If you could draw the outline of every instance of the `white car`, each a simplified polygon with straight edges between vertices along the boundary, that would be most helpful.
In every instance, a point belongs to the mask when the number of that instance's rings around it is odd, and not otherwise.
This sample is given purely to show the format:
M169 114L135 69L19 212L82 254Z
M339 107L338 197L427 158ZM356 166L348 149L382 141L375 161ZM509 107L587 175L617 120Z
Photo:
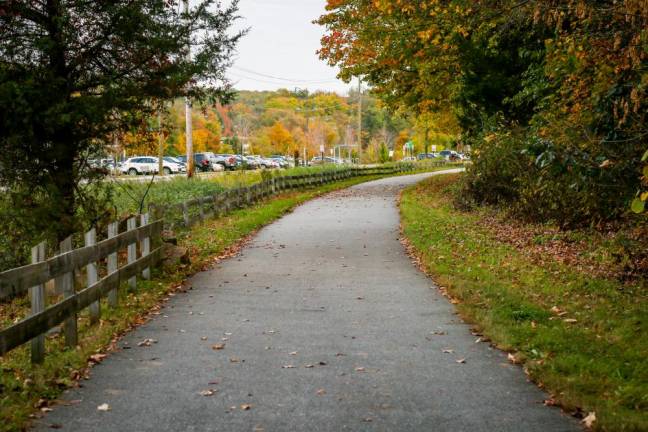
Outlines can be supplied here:
M121 164L120 168L120 172L124 174L133 175L131 176L140 175L145 175L152 174L156 172L158 167L158 162L157 158L149 157L133 157L126 160Z
M186 165L180 161L172 157L163 157L163 171L165 175L180 173L186 173ZM158 159L156 157L156 167L155 171L157 174L159 170L159 166L157 163Z

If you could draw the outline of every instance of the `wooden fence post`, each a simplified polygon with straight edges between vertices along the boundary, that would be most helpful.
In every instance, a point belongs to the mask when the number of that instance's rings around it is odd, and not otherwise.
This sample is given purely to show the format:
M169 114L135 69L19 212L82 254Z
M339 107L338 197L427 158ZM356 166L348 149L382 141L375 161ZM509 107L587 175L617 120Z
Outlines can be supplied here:
M137 246L136 241L132 243L127 246L127 260L128 264L135 262L137 259ZM129 292L136 292L136 276L132 276L128 281L128 286ZM136 229L137 222L135 216L127 220L127 229L128 231ZM186 209L186 206L182 207Z
M63 324L63 331L65 338L65 343L67 347L75 347L78 343L77 316L76 312L72 312ZM55 283L57 288L57 292L61 292L64 298L68 298L73 296L76 294L74 284L74 276L73 271L60 276L55 279ZM60 242L60 254L72 251L72 238L71 236Z
M118 270L118 258L117 251L116 251L108 255L107 260L107 271L108 275ZM117 307L118 303L118 291L117 287L109 291L107 298L108 298L108 305L113 308ZM108 230L107 234L108 238L112 238L118 235L118 222L113 222L108 225Z
M182 203L183 217L185 227L189 227L190 225L190 217L189 213L188 202L186 201Z
M150 249L151 241L150 237L146 237L142 239L140 248L142 257L146 256L150 254ZM148 225L149 221L149 213L144 214L140 215L140 226ZM146 267L142 272L142 277L146 280L150 280L151 276L150 267ZM201 216L202 214L202 203L201 205Z
M86 265L87 281L87 286L89 287L95 284L98 280L97 263L95 262L91 262ZM89 306L90 323L93 324L99 322L100 316L100 302L98 299ZM96 244L96 230L97 229L93 228L86 233L85 234L85 246L92 246Z
M32 287L29 289L29 293L31 302L31 315L33 315L44 310L45 308L45 292L44 285L40 284ZM35 364L43 362L45 350L45 335L42 334L32 339L31 344L31 362ZM45 260L45 253L46 243L44 241L31 249L32 263L34 264Z
M220 204L220 194L215 192L212 196L212 201L213 213L215 217L220 217L222 213L222 207Z

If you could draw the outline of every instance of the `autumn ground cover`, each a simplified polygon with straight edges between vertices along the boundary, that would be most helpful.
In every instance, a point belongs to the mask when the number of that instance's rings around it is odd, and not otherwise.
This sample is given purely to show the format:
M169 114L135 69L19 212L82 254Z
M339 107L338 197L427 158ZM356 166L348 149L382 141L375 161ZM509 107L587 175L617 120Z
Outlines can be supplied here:
M615 256L614 249L623 239L584 230L564 232L547 225L523 225L507 218L503 212L487 208L479 208L464 212L456 209L452 203L459 190L458 175L431 178L405 191L401 201L402 229L415 257L455 305L462 316L495 345L509 352L509 360L522 365L530 378L550 394L545 404L561 405L566 411L584 417L595 412L594 429L609 431L648 431L648 368L645 360L648 356L646 290L648 284L644 275L627 271L627 262Z
M42 366L31 367L27 345L17 349L0 359L0 431L23 431L29 420L48 410L48 406L56 403L56 398L68 387L78 385L89 376L91 366L99 362L114 349L116 341L123 333L144 322L152 315L158 314L165 301L186 291L183 282L191 275L234 253L247 237L263 226L275 220L298 205L318 195L381 177L379 175L355 178L302 191L289 192L259 203L253 207L239 210L221 218L209 220L186 231L177 233L179 245L187 247L190 253L191 264L167 271L155 270L151 281L139 281L136 295L121 290L119 307L111 310L103 305L101 323L97 326L88 326L88 315L84 313L79 316L79 344L75 350L65 349L61 336L54 334L47 338L45 362ZM7 304L0 304L0 329L25 316L29 307L28 298L22 298ZM446 167L427 168L427 170L440 170Z

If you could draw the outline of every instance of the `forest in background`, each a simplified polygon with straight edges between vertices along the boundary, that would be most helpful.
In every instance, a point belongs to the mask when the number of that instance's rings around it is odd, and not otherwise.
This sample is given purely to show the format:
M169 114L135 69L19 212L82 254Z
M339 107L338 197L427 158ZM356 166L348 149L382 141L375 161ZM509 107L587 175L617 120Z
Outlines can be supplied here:
M358 125L357 114L358 92L353 90L346 96L325 92L310 93L306 90L282 90L273 91L238 91L232 104L196 106L193 112L193 140L195 152L210 151L217 153L239 153L269 155L278 154L294 156L297 151L301 157L305 149L308 159L318 154L320 146L324 146L326 155L332 155L336 146L353 146L341 148L341 156L347 158L350 149L353 157L357 157ZM386 105L366 91L362 94L362 162L384 162L385 152L394 151L393 160L401 160L403 145L408 141L413 141L415 153L425 151L426 141L429 149L434 144L438 150L451 146L455 140L454 129L448 129L442 117L403 115L387 109ZM177 99L166 111L162 118L162 129L165 136L165 154L177 155L186 153L184 102ZM127 155L154 154L158 152L157 127L158 117L150 117L143 128L136 129L120 138Z

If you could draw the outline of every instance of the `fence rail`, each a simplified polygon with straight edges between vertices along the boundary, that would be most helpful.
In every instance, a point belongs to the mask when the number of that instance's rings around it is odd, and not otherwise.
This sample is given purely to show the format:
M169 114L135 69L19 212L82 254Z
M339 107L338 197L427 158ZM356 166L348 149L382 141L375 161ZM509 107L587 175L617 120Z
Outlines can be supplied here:
M127 230L119 235L117 222L108 225L107 239L97 242L94 228L85 235L85 246L72 249L72 239L68 238L60 244L59 253L47 259L45 255L45 244L41 243L32 249L32 264L0 273L0 302L29 293L31 300L31 314L22 320L0 331L0 356L31 340L31 362L38 363L43 361L45 350L45 333L62 323L62 330L67 346L76 346L78 338L77 329L77 314L86 308L90 309L90 323L98 322L101 310L100 299L107 297L109 307L117 306L117 290L126 280L129 292L136 291L136 279L138 275L146 279L150 278L150 270L162 260L163 248L160 244L164 227L190 226L213 215L222 215L232 210L246 207L266 197L288 190L320 185L353 177L382 174L392 174L416 170L414 164L400 164L391 166L353 167L306 174L278 176L253 185L232 189L208 196L191 199L179 204L169 205L150 205L148 214L140 215L140 228L135 217L127 220ZM53 280L58 293L63 295L63 300L46 307L45 284ZM75 287L75 272L85 271L85 287L77 291ZM126 263L119 267L119 253L126 249ZM105 275L99 279L99 267L105 264ZM443 162L431 162L425 166L440 166ZM149 223L149 213L155 221Z

